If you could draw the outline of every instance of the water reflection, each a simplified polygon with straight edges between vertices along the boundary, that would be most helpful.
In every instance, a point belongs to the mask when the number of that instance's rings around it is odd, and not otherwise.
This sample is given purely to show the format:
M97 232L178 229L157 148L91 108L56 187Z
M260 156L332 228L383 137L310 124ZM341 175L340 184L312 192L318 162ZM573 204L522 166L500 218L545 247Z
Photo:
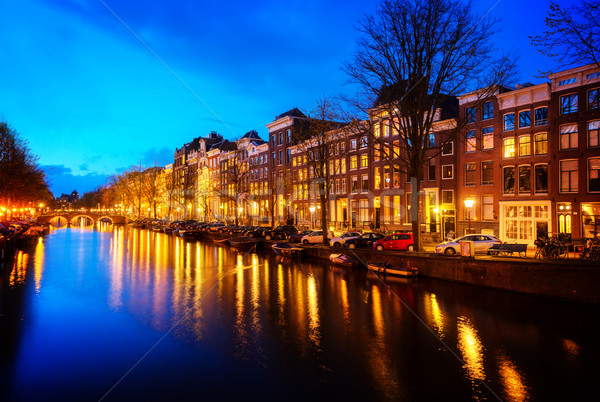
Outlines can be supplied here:
M288 388L313 395L357 397L372 400L493 399L496 394L510 401L537 399L548 386L535 375L537 356L553 355L553 361L563 363L577 361L567 369L585 374L585 355L595 348L570 324L555 334L537 320L534 309L521 321L512 317L526 310L527 303L513 303L519 297L497 293L471 294L469 288L422 279L384 284L360 271L334 269L317 263L282 260L263 254L243 254L205 242L191 242L161 233L109 225L99 225L93 228L59 229L25 251L17 253L8 279L11 289L26 289L29 283L36 302L31 304L32 325L21 327L29 348L21 349L14 365L15 381L9 385L14 392L39 396L29 385L53 377L53 391L66 387L67 378L88 388L106 390L106 383L94 383L104 376L117 379L164 334L169 335L146 360L138 378L132 375L132 388L154 399L149 383L171 381L192 389L217 387L221 378L235 377L254 397L263 396L260 386ZM577 310L559 311L552 305L552 320L575 320ZM83 372L76 362L87 361L104 374L98 376ZM562 367L551 367L558 377L568 370ZM164 378L166 370L178 380ZM61 372L60 379L52 375L53 369ZM583 390L587 383L582 381L576 385ZM544 337L530 337L543 332Z

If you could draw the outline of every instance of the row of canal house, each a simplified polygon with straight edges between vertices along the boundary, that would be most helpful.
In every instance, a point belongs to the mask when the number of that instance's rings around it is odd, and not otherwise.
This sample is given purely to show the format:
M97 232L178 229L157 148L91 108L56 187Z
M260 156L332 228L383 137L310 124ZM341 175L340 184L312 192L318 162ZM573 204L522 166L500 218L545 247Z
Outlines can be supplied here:
M423 168L421 180L421 229L427 239L439 240L452 230L457 235L471 232L495 234L503 240L532 243L537 237L567 233L574 238L594 236L598 230L600 213L600 153L599 140L600 114L600 70L595 66L585 66L551 74L549 83L520 85L515 88L500 87L489 102L478 104L476 92L448 99L436 113L436 120L428 140L432 157ZM311 152L297 144L296 135L310 121L300 110L293 109L278 116L266 125L269 137L265 141L253 130L235 142L229 142L216 133L197 139L176 151L173 168L185 188L185 172L197 171L195 202L192 207L200 218L233 221L236 215L241 223L269 225L288 222L303 227L319 226L321 213L314 185L315 175ZM329 216L330 226L337 230L349 229L410 230L410 179L385 158L375 142L385 142L392 149L400 147L399 134L383 115L372 120L373 136L366 136L359 130L348 131L343 138L338 137L328 162ZM457 117L466 119L463 135L445 145L441 151L435 149L457 124Z

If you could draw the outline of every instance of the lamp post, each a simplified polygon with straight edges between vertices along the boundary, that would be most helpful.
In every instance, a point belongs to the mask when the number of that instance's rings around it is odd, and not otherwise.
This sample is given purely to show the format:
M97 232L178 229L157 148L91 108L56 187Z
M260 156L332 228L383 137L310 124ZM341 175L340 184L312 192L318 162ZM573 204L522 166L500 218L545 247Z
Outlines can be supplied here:
M311 228L314 229L313 216L313 214L315 210L315 206L313 205L312 204L309 208L311 215Z
M467 210L468 231L468 234L472 233L471 232L471 216L470 218L471 212L471 208L473 207L474 201L473 199L469 197L464 200L464 204Z

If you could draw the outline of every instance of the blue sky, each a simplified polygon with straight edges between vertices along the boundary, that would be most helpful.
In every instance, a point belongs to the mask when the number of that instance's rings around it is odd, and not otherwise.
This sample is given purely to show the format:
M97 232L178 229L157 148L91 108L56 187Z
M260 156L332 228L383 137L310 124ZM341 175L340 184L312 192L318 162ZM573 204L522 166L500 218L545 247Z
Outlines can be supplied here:
M162 165L172 162L174 149L195 138L215 130L231 140L253 129L266 139L266 125L277 115L294 107L309 112L317 98L344 92L346 76L340 69L343 62L351 59L357 34L354 27L363 14L373 12L376 2L355 0L257 1L210 2L206 1L42 0L0 0L0 40L4 60L0 65L0 116L25 138L47 172L54 194L89 191L104 183L107 177L135 164ZM478 12L485 12L497 3L489 15L501 19L495 45L519 55L521 75L519 81L542 82L534 77L539 69L546 69L550 62L531 47L527 36L542 33L549 1L527 2L514 0L482 1L472 3Z

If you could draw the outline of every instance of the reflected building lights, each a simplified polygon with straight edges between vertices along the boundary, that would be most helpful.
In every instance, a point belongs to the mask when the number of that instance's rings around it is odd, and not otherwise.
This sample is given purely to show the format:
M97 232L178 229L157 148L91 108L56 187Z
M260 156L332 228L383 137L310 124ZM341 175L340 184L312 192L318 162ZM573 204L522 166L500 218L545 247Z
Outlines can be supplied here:
M319 308L317 286L314 274L310 273L307 279L308 310L309 316L309 337L315 346L319 346L320 342L320 331Z
M45 255L44 244L43 239L40 237L37 242L34 257L34 272L35 292L38 296L40 294L41 284L43 276L44 266L44 259Z
M381 294L379 288L374 285L371 289L371 299L373 318L373 323L377 338L380 340L382 340L385 334L385 328L382 306Z
M501 355L498 358L498 369L500 380L505 392L505 400L510 401L525 401L530 400L529 390L525 383L524 377L519 371L514 363L507 356Z
M465 368L468 376L472 382L478 380L482 381L486 379L483 361L483 357L484 349L477 332L466 317L460 316L462 317L458 317L458 347L462 354L463 359L465 363L464 369Z
M429 304L432 325L437 334L441 339L445 339L444 315L439 305L437 298L435 294L431 293L429 296Z

